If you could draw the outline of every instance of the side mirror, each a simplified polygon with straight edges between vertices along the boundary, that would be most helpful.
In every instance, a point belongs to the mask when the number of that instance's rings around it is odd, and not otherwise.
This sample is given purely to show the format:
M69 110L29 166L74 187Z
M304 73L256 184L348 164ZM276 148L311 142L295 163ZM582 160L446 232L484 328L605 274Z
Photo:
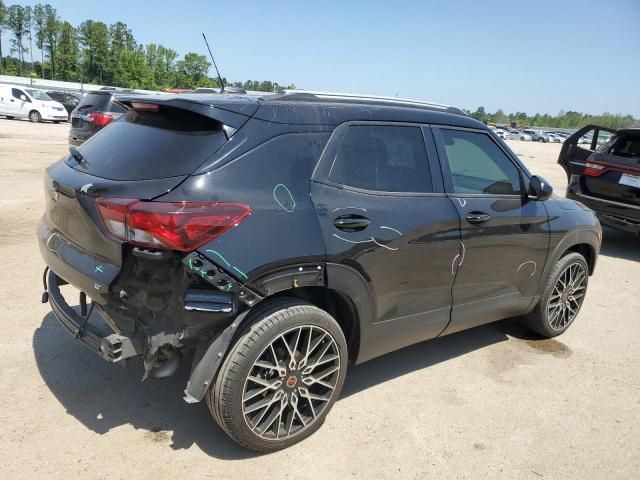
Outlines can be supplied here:
M25 101L25 102L28 101L26 96L23 94L21 95L20 96L20 100Z
M543 178L534 174L530 179L528 193L529 198L541 201L548 200L546 199L550 198L553 192L553 187Z

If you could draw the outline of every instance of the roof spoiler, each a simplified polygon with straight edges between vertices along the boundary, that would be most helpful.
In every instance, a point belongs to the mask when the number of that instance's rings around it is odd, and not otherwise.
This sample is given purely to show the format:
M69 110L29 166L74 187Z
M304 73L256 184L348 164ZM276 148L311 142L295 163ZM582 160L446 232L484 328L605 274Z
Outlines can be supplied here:
M150 97L148 96L118 96L117 101L129 108L133 108L134 103L163 106L189 111L218 121L235 129L241 128L255 112L258 108L257 102L235 101L226 99L221 101L214 101L204 102L179 96L167 95L164 99L163 96Z

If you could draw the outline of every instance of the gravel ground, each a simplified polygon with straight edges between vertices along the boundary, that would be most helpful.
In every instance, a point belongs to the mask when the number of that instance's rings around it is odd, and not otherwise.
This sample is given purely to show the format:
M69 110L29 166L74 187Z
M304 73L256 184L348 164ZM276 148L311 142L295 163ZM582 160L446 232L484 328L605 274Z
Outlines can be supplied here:
M66 151L67 125L38 124L0 119L0 216L0 259L5 273L0 279L0 328L0 388L6 401L0 412L0 478L247 478L259 474L267 478L330 478L609 479L640 479L640 295L640 240L606 229L603 249L582 312L570 330L556 340L538 341L508 320L414 346L351 369L343 393L321 430L304 442L282 452L258 457L235 446L213 423L205 404L187 405L181 399L188 368L183 368L173 379L140 382L140 371L110 366L80 346L60 329L47 306L40 304L42 263L33 234L43 207L42 170ZM532 171L545 176L561 194L567 182L563 171L555 164L560 144L510 143Z

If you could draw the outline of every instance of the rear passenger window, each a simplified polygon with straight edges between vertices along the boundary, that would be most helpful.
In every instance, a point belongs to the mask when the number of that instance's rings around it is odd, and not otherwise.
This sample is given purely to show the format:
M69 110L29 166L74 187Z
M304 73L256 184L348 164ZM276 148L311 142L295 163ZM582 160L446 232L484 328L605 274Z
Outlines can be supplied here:
M342 185L369 190L385 192L422 193L432 192L431 178L423 136L420 128L408 126L374 125L355 125L350 127L346 133L329 174L329 180Z
M520 179L517 167L513 163L499 147L486 134L459 130L441 129L440 131L447 160L449 164L453 179L455 193L513 195L520 194Z

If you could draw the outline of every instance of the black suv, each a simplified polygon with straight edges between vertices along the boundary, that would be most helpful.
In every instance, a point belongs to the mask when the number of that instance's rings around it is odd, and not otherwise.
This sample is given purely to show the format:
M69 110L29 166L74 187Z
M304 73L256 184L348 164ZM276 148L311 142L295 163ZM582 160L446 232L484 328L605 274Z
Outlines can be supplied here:
M117 101L117 96L127 94L127 92L106 90L106 91L101 90L88 93L84 97L70 114L71 127L69 134L69 144L78 146L114 120L125 114L126 108Z
M614 130L595 125L589 125L578 131L565 141L558 160L567 173L568 179L567 197L576 199L596 211L603 224L639 235L640 231L640 126ZM580 145L581 138L589 141L588 145Z
M552 197L550 184L531 173L491 130L454 108L384 99L297 93L261 98L198 94L149 99L135 97L119 99L129 109L125 115L46 170L46 210L38 231L40 250L47 266L44 298L72 336L108 362L122 364L136 357L144 361L145 376L164 377L174 374L187 351L194 352L184 400L196 403L206 398L214 419L238 444L259 451L279 450L308 436L320 426L342 389L349 361L359 363L417 342L516 316L541 336L554 337L568 328L580 310L600 248L601 228L593 212L576 201ZM59 288L67 282L81 290L77 308L70 308Z
M67 92L59 91L46 91L47 95L56 101L62 104L69 115L77 107L81 100L80 101L79 95L72 94Z

